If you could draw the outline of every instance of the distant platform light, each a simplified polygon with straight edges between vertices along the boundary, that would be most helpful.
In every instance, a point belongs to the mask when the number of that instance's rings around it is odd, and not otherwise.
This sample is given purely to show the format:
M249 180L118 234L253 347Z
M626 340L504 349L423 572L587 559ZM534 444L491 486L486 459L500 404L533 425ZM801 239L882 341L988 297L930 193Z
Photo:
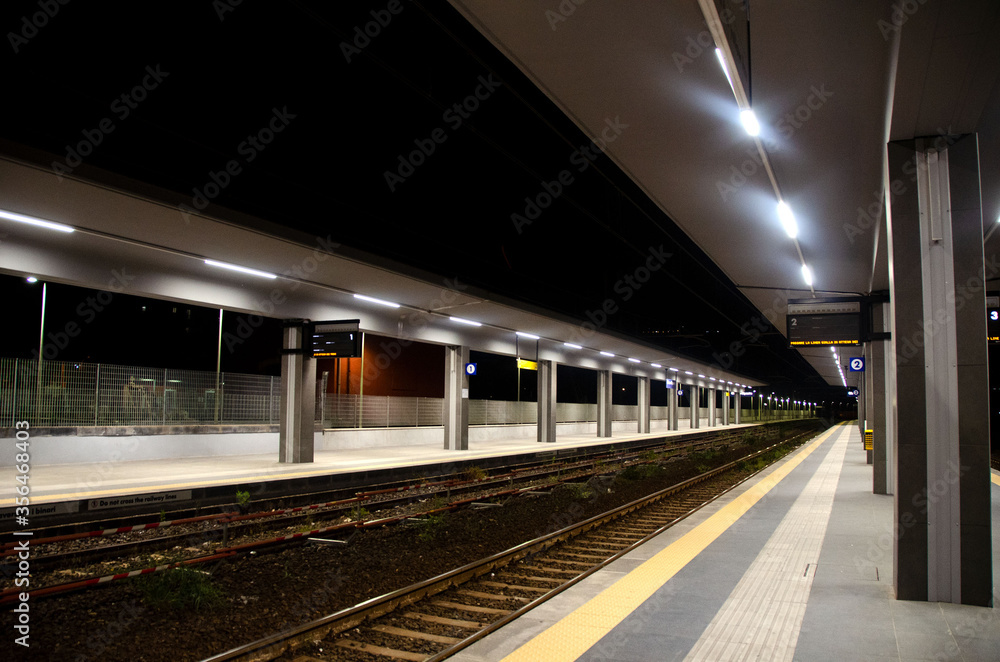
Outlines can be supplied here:
M698 377L703 379L707 377L703 374L698 374Z
M26 278L26 282L31 283L35 283L39 280L36 277L32 276Z
M694 373L690 371L684 371L686 375L693 375Z
M44 220L29 216L3 210L0 210L0 217L11 221L23 223L45 228L66 233L71 233L76 230L69 226Z
M789 206L783 201L779 201L777 207L779 219L784 229L790 238L796 238L798 231L796 220Z
M667 370L674 372L679 372L679 369L672 367L671 367Z
M221 262L213 260L205 259L205 264L255 276L270 279L274 279L278 277L275 274Z
M752 136L758 136L760 133L760 125L755 115L754 111L750 109L740 111L740 119L747 133Z
M476 321L458 317L450 317L449 319L454 322L471 326L480 327L482 326L482 323Z
M536 335L524 332L517 331L515 332L517 336L529 339L538 340L541 338Z
M637 363L641 363L641 360L640 360L636 358L629 357L628 360L630 362Z
M811 287L813 284L813 277L812 273L810 269L807 265L802 265L802 273L803 279L807 285Z
M394 308L398 308L401 306L396 303L380 299L359 294L353 294L354 298L368 302L373 303L384 306Z
M572 349L576 349L578 350L583 349L582 346L567 342L562 343L567 347Z
M600 354L604 356L610 357L614 357L616 355L615 354L608 352L604 351L600 351Z
M650 365L655 368L662 368L662 365L657 363L651 363Z

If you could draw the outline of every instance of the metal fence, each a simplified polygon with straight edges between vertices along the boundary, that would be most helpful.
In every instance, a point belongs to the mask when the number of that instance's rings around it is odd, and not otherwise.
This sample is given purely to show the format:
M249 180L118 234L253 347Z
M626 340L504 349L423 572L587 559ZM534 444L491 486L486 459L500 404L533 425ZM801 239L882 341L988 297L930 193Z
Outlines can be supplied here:
M43 361L40 376L36 360L0 358L0 427L12 427L17 420L29 420L33 426L99 426L246 423L277 423L279 419L280 378L272 376L169 369L90 363Z

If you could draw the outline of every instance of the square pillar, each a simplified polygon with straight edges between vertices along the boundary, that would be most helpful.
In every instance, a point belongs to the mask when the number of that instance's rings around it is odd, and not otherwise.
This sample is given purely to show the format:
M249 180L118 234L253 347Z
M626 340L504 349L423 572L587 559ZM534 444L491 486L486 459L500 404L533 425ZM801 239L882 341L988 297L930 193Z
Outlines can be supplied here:
M690 390L690 408L691 414L690 425L691 429L698 429L700 426L700 391L698 385L687 385Z
M863 436L865 431L873 429L874 421L877 415L874 406L875 388L873 376L875 372L870 367L872 360L873 342L868 342L863 345L863 352L865 363L865 371L861 374L865 385L864 391L865 403L865 419L862 432ZM873 449L866 451L866 458L867 464L874 465L874 445Z
M444 450L468 450L469 388L465 366L469 359L469 348L465 346L447 346L445 352L445 386L444 409Z
M612 437L612 421L613 417L612 400L612 374L610 370L602 370L598 372L598 391L597 398L598 402L597 423L597 437Z
M714 427L717 425L716 396L717 391L713 388L707 388L708 418L708 427Z
M888 446L886 430L887 410L890 400L887 390L886 340L874 340L869 343L869 350L866 355L865 371L871 374L871 393L868 429L873 430L873 494L892 494L890 474L892 452ZM886 331L884 324L888 303L879 303L872 306L872 323L874 332Z
M730 391L723 391L723 418L722 425L726 426L730 425L730 421L731 395Z
M668 416L668 430L674 431L678 430L678 397L677 393L678 385L676 381L667 380Z
M733 393L733 398L735 402L734 423L738 425L741 424L742 397L740 392ZM752 405L752 399L751 402Z
M537 442L556 442L557 404L556 392L557 386L557 365L552 361L538 361L537 377L538 381L537 396Z
M283 331L283 349L281 363L281 389L279 423L279 463L313 463L314 450L316 392L315 362L305 355L306 335L309 324L300 320L286 322Z
M890 303L896 403L894 418L896 464L894 577L896 598L992 606L992 567L988 392L983 237L978 146L975 134L900 141L887 144L887 153L892 194L887 221L891 296Z
M638 378L638 433L642 434L646 434L650 433L650 409L651 405L650 390L650 377L640 377Z

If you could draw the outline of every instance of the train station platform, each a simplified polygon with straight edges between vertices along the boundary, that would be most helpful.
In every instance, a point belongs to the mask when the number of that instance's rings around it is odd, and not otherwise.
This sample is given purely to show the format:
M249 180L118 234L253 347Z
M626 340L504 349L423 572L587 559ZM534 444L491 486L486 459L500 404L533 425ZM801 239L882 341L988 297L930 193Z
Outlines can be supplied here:
M826 661L1000 660L1000 616L997 609L941 603L897 601L893 592L893 496L872 495L872 475L857 426L842 423L680 523L522 617L451 658L457 662L585 661L778 660ZM1000 474L991 472L994 578L1000 570Z
M291 490L307 492L423 477L460 471L472 466L487 469L507 463L507 458L517 457L522 461L571 457L583 450L603 446L621 448L653 442L660 439L712 432L723 433L757 424L744 424L672 431L659 430L646 434L620 434L599 438L591 435L563 436L553 443L540 443L532 439L470 441L468 450L443 450L441 442L316 451L313 463L294 464L280 463L276 453L220 457L195 457L130 461L32 465L29 470L30 496L35 520L44 523L41 518L64 516L70 517L82 510L94 511L140 507L185 507L184 502L203 505L235 501L236 489L248 490L254 498ZM0 487L0 530L12 522L16 482L12 480Z

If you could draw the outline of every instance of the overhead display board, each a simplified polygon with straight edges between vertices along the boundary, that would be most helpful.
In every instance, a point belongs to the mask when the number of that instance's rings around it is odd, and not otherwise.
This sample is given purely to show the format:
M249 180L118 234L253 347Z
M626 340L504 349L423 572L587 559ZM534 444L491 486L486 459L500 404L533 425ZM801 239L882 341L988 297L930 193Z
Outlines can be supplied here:
M802 303L789 303L786 318L786 335L791 346L798 347L828 345L859 345L862 340L862 326L861 303L856 300L829 301Z
M332 320L315 322L311 323L309 348L313 358L334 358L357 357L361 356L361 339L362 335L359 329L360 320Z

